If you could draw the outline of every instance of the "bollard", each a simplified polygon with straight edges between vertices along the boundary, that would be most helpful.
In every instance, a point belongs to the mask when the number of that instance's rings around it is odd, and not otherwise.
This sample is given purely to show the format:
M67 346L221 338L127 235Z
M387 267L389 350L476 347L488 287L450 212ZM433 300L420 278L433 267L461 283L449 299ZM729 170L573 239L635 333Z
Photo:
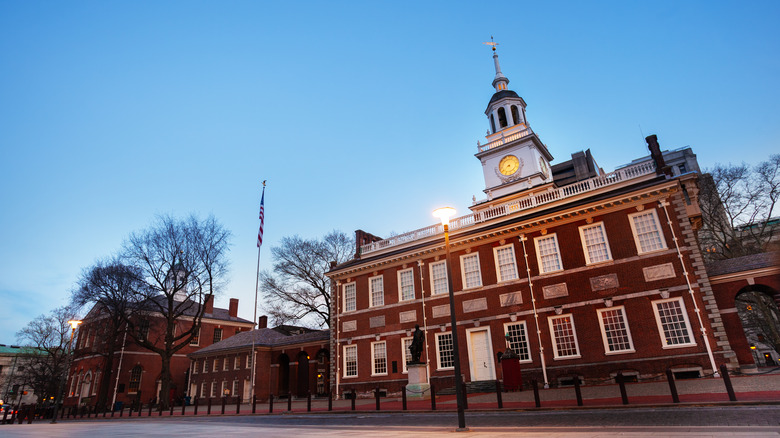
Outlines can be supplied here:
M149 405L148 411L148 415L150 418L153 408L153 403L150 402Z
M108 409L103 409L103 418L105 418L107 413ZM113 417L113 410L111 410L112 414Z
M351 410L353 411L355 410L356 396L356 392L353 388L351 398Z
M582 394L581 393L579 377L575 375L574 380L574 385L577 402L578 407L579 406L583 406Z
M737 400L730 378L727 368L725 364L721 364L720 367L721 374L729 396L729 400L733 402L737 401Z
M60 415L60 419L63 419L64 418L65 410L64 405L63 408L61 410Z
M207 406L207 415L210 415L211 413L212 402L212 398L209 397L208 399Z
M623 405L628 405L629 403L625 385L625 382L622 373L618 372L616 379L619 386L620 391Z
M464 410L470 409L468 407L468 394L467 387L464 381L461 380L459 384L461 384L462 388L463 400L463 406Z
M307 397L307 412L311 412L311 393L309 390Z
M328 411L332 411L332 393L330 390L328 393Z
M667 369L666 372L667 380L669 385L670 391L672 397L673 403L679 403L679 399L673 374L671 370L672 369Z
M123 416L124 406L123 404L121 408L120 407L120 412L119 417L121 418Z
M224 415L225 413L226 402L226 398L227 397L223 396L221 402L221 415Z
M138 417L141 417L143 408L143 406L139 399L138 408Z
M236 399L236 414L238 414L240 413L241 397L237 396Z
M287 397L287 410L288 412L292 410L292 394L288 392Z
M88 405L86 405L87 418L91 418L91 407Z
M28 407L28 409L27 416L28 414L27 421L28 419L27 424L32 424L33 419L35 415L35 406L36 405L32 404Z
M407 410L407 401L406 388L403 388L402 391L402 410L405 411Z
M274 399L273 394L270 394L269 399L269 413L273 413L273 405Z
M197 416L199 403L199 399L196 395L194 402L194 411L193 415L196 416Z
M252 414L255 414L256 412L257 396L255 395L253 395L252 402ZM272 398L272 395L271 396Z
M186 404L187 404L185 400L182 401L182 406L181 415L184 416L186 412Z
M536 409L541 407L538 383L536 380L532 380L532 386L534 394L535 405Z
M7 417L8 413L8 409L5 409L3 415L2 422L1 420L0 424L6 424ZM63 411L64 413L64 408Z
M431 407L432 411L435 411L436 409L436 402L435 389L434 385L431 384L430 388L431 394Z
M158 406L158 416L162 416L163 408L163 407L162 403L159 403Z
M376 408L375 408L378 412L380 409L380 389L381 388L377 387L375 389L375 402Z
M170 406L170 410L169 415L172 416L173 416L174 411L175 403L171 402ZM184 408L184 403L182 400L182 405Z
M503 407L502 393L501 388L501 384L499 380L496 380L495 383L496 388L497 404L499 409L502 409Z

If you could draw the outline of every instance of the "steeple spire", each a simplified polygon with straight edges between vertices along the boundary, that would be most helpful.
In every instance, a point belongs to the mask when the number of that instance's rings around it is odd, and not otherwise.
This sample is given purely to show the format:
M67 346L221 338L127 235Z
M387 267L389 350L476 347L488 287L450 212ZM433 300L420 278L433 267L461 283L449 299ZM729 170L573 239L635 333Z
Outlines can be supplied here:
M505 77L501 71L497 53L496 47L499 43L494 42L492 35L491 38L491 42L486 42L482 44L491 46L493 53L493 57L496 74L492 84L497 92L507 89L507 86L509 82L508 78Z

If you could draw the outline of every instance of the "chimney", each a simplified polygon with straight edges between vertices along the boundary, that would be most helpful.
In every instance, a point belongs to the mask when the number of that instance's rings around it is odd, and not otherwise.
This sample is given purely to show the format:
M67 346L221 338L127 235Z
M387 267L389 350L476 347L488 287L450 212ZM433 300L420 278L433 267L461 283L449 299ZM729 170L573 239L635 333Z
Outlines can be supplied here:
M267 328L267 321L268 317L264 315L265 316L260 316L258 319L258 329L263 329Z
M373 235L362 230L356 230L355 234L356 252L354 258L359 260L361 253L361 246L364 245L382 240L380 237Z
M659 176L665 174L671 176L671 168L665 164L665 161L662 154L656 135L649 135L646 139L652 158L656 165L656 172Z
M229 304L229 316L232 317L237 317L238 305L239 300L236 298L231 298Z
M214 306L213 301L214 297L212 294L208 294L205 299L204 305L205 309L204 308L204 313L208 314L212 314Z

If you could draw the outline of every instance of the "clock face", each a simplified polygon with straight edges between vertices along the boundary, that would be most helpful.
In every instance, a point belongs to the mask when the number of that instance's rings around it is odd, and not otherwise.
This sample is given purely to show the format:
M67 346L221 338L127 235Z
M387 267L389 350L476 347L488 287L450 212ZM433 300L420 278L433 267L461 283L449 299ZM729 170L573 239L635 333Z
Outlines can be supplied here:
M539 159L540 168L543 176L546 178L548 177L548 173L549 169L547 164L545 160L541 157Z
M517 157L513 155L508 155L501 159L499 166L499 171L504 175L511 175L517 172L519 168L519 161Z

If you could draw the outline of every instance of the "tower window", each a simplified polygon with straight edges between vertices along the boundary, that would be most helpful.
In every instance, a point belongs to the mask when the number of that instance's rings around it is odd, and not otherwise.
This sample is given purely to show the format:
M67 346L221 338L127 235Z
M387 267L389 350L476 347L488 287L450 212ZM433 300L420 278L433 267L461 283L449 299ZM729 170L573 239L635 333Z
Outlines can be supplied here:
M496 131L496 127L495 123L494 116L491 114L489 118L490 119L491 131L491 132L495 133Z
M497 110L499 120L499 124L501 128L503 128L507 126L507 119L505 109L502 107Z
M516 105L512 105L511 108L511 113L514 124L518 124L522 121L520 121L519 113L518 109Z

